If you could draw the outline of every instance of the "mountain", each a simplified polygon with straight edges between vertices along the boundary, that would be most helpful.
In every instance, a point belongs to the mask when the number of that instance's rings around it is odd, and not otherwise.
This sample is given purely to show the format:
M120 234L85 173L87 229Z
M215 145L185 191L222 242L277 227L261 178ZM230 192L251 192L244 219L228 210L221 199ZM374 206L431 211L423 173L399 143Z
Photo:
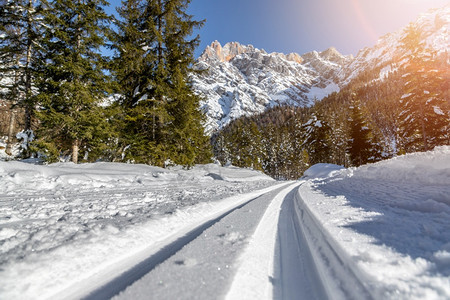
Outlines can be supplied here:
M196 68L202 72L193 76L194 89L205 98L202 107L207 115L207 124L206 129L210 132L227 124L232 120L244 115L250 115L261 112L267 108L283 104L305 106L311 105L315 99L320 99L331 92L339 90L339 79L338 74L343 67L352 61L352 57L343 55L333 48L320 52L311 52L301 56L295 53L286 54L278 53L268 53L264 50L255 48L251 45L245 46L233 41L223 46L216 41L208 46L198 60Z
M401 41L405 36L405 27L393 33L387 34L380 38L375 46L371 47L367 47L359 51L356 57L340 72L339 76L341 79L341 86L346 85L364 71L373 70L378 70L378 79L382 80L391 72L397 71L409 61L403 58L408 55L401 45ZM448 38L450 34L450 4L442 8L429 10L427 13L422 14L413 24L422 32L422 40L426 46L425 47L431 52L435 51L435 55L439 56L448 63L448 53L450 49L450 43Z
M201 72L192 76L194 90L203 96L202 108L207 114L206 130L210 132L221 128L234 119L244 115L251 115L262 112L268 108L279 105L309 106L333 92L337 92L362 74L370 72L372 77L366 80L384 80L390 73L398 70L408 61L401 58L408 54L400 45L405 33L403 28L398 31L381 37L375 46L365 48L359 51L356 57L342 55L334 47L321 52L314 51L302 55L296 54L268 53L251 45L242 45L237 42L228 43L223 46L216 41L207 47L199 58L195 67ZM448 61L450 20L450 4L443 8L431 10L419 17L414 23L423 33L423 39L428 49L436 51L437 55L443 56L443 61Z

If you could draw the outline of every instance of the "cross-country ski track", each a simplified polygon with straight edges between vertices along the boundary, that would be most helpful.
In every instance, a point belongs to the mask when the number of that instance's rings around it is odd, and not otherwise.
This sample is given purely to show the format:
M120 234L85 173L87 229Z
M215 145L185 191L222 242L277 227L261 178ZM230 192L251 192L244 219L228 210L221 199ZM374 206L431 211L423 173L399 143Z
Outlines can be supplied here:
M327 286L323 281L330 283L331 277L323 278L316 261L322 258L312 255L313 250L308 242L311 232L305 232L305 222L309 222L309 226L314 222L304 217L306 209L299 207L298 188L302 182L288 182L246 195L242 195L240 201L211 216L201 224L183 229L169 238L152 247L117 264L111 269L105 270L79 284L61 292L52 298L112 299L186 299L222 299L333 299L336 289L336 284L343 286L342 294L351 299L371 299L370 295L356 276L348 272L352 277L344 282L331 283L333 287ZM334 253L333 259L341 260L330 246L328 250ZM345 286L350 283L350 291L346 291Z

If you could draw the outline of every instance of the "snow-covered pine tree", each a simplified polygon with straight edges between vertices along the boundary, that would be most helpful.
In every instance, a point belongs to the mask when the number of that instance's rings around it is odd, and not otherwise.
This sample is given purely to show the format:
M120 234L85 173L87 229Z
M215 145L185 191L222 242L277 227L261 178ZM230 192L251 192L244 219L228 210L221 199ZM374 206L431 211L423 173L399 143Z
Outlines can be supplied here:
M163 140L161 126L158 126L160 120L167 119L167 113L161 102L157 102L151 95L153 90L156 85L154 81L154 72L157 66L156 54L154 50L156 42L155 25L152 18L146 18L148 8L144 0L124 0L117 9L120 17L116 21L117 29L113 36L113 47L116 51L113 61L113 72L116 83L117 92L120 96L119 102L121 113L119 118L123 123L119 126L120 136L119 142L123 150L123 160L158 165L162 165L164 159L160 159L164 151L163 146L159 141Z
M407 54L408 62L404 69L404 73L403 78L405 82L403 95L400 100L401 111L399 115L400 122L399 131L399 139L403 141L403 147L406 152L421 151L431 150L434 146L448 143L448 132L450 124L448 102L443 93L442 86L448 85L448 78L445 78L447 70L438 69L437 55L425 49L422 31L411 23L406 29L406 33L404 38L402 44Z
M234 123L230 138L232 145L232 164L236 166L252 168L256 170L262 170L262 163L264 156L262 145L262 136L255 122L244 118L243 119L239 119Z
M303 139L303 146L308 152L311 165L313 164L329 162L330 158L331 150L329 143L329 137L331 130L328 124L324 119L320 113L316 111L312 113L310 118L307 122L302 125Z
M116 50L116 54L113 60L113 73L118 85L119 100L122 106L131 108L137 104L145 96L146 87L150 85L151 74L146 74L154 68L156 59L147 46L155 42L155 35L146 28L146 22L143 18L142 13L144 5L142 0L127 0L122 2L121 6L116 9L120 17L115 22L118 29L113 34L113 41L112 48Z
M38 85L40 91L39 98L40 110L38 114L41 123L39 128L37 147L47 152L47 159L52 160L58 159L60 155L71 155L72 162L77 163L80 154L85 154L94 148L101 147L111 133L104 111L100 105L110 89L110 81L105 71L108 62L100 53L100 47L105 46L109 30L108 25L110 18L102 8L109 3L104 0L54 0L49 2L42 0L44 6L46 27L43 37L43 44L45 56L42 62L40 78Z
M168 146L170 158L175 163L189 166L195 163L210 161L211 151L209 139L205 134L203 125L205 116L200 109L200 98L193 91L190 75L193 71L194 51L199 44L199 36L192 38L193 30L201 27L205 21L195 21L191 15L186 13L191 0L159 0L150 2L157 2L156 18L155 18L157 42L156 49L158 64L156 72L156 80L155 99L159 99L166 104L169 120L167 124L167 136L164 141Z

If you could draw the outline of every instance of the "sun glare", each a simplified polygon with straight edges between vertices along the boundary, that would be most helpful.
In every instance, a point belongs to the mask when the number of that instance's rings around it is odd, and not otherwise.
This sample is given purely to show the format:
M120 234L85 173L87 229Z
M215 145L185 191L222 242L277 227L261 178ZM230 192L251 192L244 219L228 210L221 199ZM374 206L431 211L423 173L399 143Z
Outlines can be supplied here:
M363 27L366 33L370 36L372 40L376 41L379 37L377 33L370 22L360 4L360 0L352 0L352 5L355 13L358 19L358 20ZM416 1L418 0L413 0Z

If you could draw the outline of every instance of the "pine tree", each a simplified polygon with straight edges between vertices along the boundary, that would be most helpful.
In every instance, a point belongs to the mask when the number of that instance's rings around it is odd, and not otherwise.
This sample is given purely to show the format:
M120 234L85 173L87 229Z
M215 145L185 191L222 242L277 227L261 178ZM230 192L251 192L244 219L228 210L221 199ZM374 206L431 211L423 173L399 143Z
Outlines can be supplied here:
M114 35L113 48L117 51L113 61L113 72L116 83L117 92L120 96L119 103L121 110L120 142L124 160L141 163L158 164L160 154L164 150L158 148L157 142L161 135L156 132L156 112L154 99L150 99L149 90L155 85L153 79L153 73L157 65L155 54L151 47L156 43L156 37L153 29L152 19L145 19L143 12L146 8L143 0L122 1L121 7L117 8L120 18L116 20L117 31Z
M366 121L361 108L361 103L356 100L352 100L351 113L351 117L349 120L350 134L350 138L348 141L348 152L353 166L359 166L375 160L377 156L377 150L372 142L373 134Z
M41 20L41 9L40 2L36 0L0 0L0 92L0 96L4 99L9 100L11 109L10 114L8 146L7 153L11 145L11 141L17 128L13 128L19 113L19 109L24 111L25 115L24 126L24 131L31 134L32 120L35 105L33 92L34 80L36 75L37 55L39 44L39 38L42 27Z
M204 133L203 125L204 117L199 106L200 98L194 94L190 80L189 75L193 71L192 66L194 62L194 49L199 45L199 36L189 39L195 29L201 27L205 21L195 21L192 16L186 13L190 0L159 0L155 1L148 1L150 10L155 13L154 17L155 33L157 38L156 49L156 54L158 66L155 73L156 88L154 90L154 99L165 106L169 115L165 124L167 136L164 137L164 141L168 146L169 159L175 163L189 166L196 162L198 157L210 157L210 149L205 147L208 143L208 139Z
M100 53L100 47L105 45L109 30L107 26L110 19L101 7L108 4L103 0L55 0L46 4L45 20L47 24L44 36L44 47L45 55L42 65L39 83L40 93L38 97L41 109L38 114L41 123L38 135L38 147L46 152L48 160L56 160L61 155L71 155L71 159L74 163L78 162L80 153L86 155L94 149L99 149L111 133L103 109L100 105L107 95L109 88L109 77L105 74L106 60Z
M445 74L446 70L439 70L436 58L436 54L426 50L421 30L412 24L407 27L405 36L402 42L404 48L407 52L409 60L405 68L403 77L404 81L404 92L399 102L402 109L399 115L400 123L399 129L400 137L407 152L416 151L426 151L432 149L434 146L448 143L448 133L450 121L448 106L448 101L443 94L441 87L448 84Z
M120 23L118 35L119 49L118 61L124 61L123 65L119 65L116 71L118 80L124 94L124 100L127 104L126 119L131 133L128 138L130 158L136 161L142 161L161 166L170 163L190 166L196 163L209 161L211 156L209 138L205 135L203 127L204 116L199 107L200 98L194 94L189 76L194 62L193 52L199 41L198 36L189 40L195 28L202 26L203 21L195 21L186 12L190 0L150 0L142 2L133 0L123 2L121 14L124 21ZM143 59L135 59L136 54ZM135 65L127 64L133 60Z
M303 147L308 150L309 157L311 164L321 163L325 163L330 161L331 149L329 142L329 137L331 133L331 130L328 124L319 112L313 112L310 118L307 122L302 125L303 137Z

